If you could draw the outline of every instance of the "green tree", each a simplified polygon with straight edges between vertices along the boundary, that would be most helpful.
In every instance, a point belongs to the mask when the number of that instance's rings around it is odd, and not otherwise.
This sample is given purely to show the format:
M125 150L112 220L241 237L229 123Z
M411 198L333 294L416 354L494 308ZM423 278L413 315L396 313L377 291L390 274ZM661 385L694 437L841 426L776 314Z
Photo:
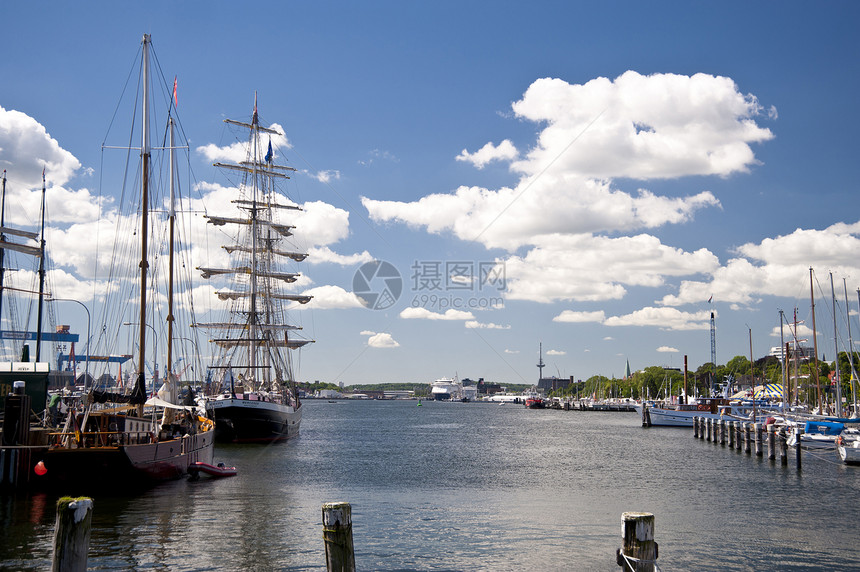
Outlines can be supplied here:
M749 375L750 371L750 364L749 359L744 356L735 356L728 361L725 365L726 370L731 374L735 376L745 375Z

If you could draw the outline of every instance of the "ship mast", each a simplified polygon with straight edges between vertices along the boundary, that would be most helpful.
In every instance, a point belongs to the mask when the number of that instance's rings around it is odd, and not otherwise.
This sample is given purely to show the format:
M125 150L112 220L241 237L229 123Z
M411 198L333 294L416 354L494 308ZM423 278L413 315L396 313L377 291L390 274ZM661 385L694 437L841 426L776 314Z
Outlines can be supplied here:
M812 316L813 344L813 351L814 375L816 384L819 413L823 413L822 395L821 391L819 375L818 354L815 309L813 282L813 270L811 266L809 270L810 278L811 312Z
M258 126L257 95L255 91L251 133L252 187L251 224L250 297L249 328L249 375L256 380L256 370L257 362L256 358L257 342L257 235L258 229L257 222L258 196L258 139L259 135Z
M134 393L144 400L146 395L144 371L146 336L146 306L148 259L147 251L148 225L148 187L151 151L150 144L149 121L149 48L151 40L148 34L143 35L143 71L142 146L141 150L142 166L141 223L140 297L139 334L139 368L137 382ZM138 415L143 416L143 400L138 405Z
M39 249L40 262L38 276L39 274L39 286L37 308L36 347L35 361L40 362L42 324L43 320L42 318L44 302L45 266L45 197L46 193L45 170L43 167L42 180L43 183L42 188L41 223L41 237Z
M210 340L221 348L224 361L219 367L231 371L244 370L249 383L253 380L254 389L271 388L273 380L281 378L282 364L289 368L289 352L281 354L279 348L296 349L312 342L287 336L286 331L302 329L286 323L278 314L283 300L307 304L312 296L280 293L275 283L294 283L300 274L279 271L276 260L286 258L299 262L307 257L306 253L277 249L276 244L281 238L292 236L292 226L275 221L273 215L276 209L301 210L299 206L276 204L274 184L277 179L290 179L287 172L296 168L274 164L271 143L267 153L259 136L264 133L283 137L282 132L260 125L256 92L251 123L225 119L226 123L250 130L246 159L238 164L215 162L214 166L240 173L243 179L239 187L239 196L232 202L243 214L237 218L205 214L208 222L216 226L232 225L245 226L244 239L222 247L231 255L238 254L239 258L227 268L197 267L204 279L228 275L233 276L233 289L215 292L219 299L237 302L231 311L232 316L244 315L244 319L209 323L197 323L192 326L226 331L223 335ZM232 358L241 356L244 363L231 362ZM237 348L237 353L231 355L231 348ZM225 371L224 383L230 378Z
M171 116L168 121L170 131L169 150L170 179L169 184L170 200L168 217L169 227L169 253L168 276L168 314L167 319L168 325L166 373L166 378L170 393L169 397L171 403L177 403L177 388L171 377L173 360L172 355L173 330L175 318L173 313L174 303L174 254L175 232L175 167L174 150L175 146L174 127L174 122Z
M835 362L834 362L836 390L835 404L837 417L841 417L842 411L842 395L841 380L838 357L838 341L836 305L835 291L832 272L829 273L830 278L833 315L834 343L834 348Z
M6 171L4 168L2 179L2 193L0 193L0 243L5 242L6 238L2 231L5 225L5 205L6 183ZM5 268L5 249L0 247L0 321L2 321L2 308Z

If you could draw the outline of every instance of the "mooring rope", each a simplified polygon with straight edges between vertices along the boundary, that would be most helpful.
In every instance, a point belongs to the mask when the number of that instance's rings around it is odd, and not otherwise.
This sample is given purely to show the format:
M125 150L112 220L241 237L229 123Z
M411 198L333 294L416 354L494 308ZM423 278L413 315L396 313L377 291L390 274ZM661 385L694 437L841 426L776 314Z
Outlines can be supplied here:
M648 560L632 557L627 555L620 551L618 552L624 559L627 566L632 572L636 572L638 563L654 564L655 571L662 572L656 560Z

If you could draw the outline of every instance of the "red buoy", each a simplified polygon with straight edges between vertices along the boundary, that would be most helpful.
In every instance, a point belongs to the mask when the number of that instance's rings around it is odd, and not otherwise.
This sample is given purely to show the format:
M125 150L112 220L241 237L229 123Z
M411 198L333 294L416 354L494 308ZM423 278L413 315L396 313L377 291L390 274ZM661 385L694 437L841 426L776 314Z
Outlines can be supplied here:
M42 476L46 474L47 473L47 469L43 461L40 461L35 465L34 470L37 475Z

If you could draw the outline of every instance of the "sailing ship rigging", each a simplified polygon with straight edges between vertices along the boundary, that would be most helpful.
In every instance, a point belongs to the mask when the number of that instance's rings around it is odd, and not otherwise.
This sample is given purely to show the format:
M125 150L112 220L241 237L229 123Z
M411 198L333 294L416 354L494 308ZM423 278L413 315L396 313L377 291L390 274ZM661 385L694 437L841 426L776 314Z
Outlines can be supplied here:
M281 243L292 237L295 226L280 221L280 214L301 211L300 207L283 194L278 184L288 179L295 168L275 163L276 151L271 142L284 136L278 129L261 125L257 110L256 94L251 122L224 120L229 124L247 132L246 160L238 163L215 162L214 166L240 176L232 203L239 214L234 216L206 215L207 222L215 226L236 228L233 242L222 247L230 257L231 265L222 268L198 267L204 279L226 280L224 287L216 292L219 299L230 303L224 320L195 324L213 333L212 341L218 352L215 369L222 373L206 406L216 421L216 435L219 439L237 442L266 442L281 441L298 434L301 420L301 406L295 385L293 358L291 352L313 342L298 336L302 327L290 323L290 309L297 304L307 304L312 297L290 291L286 286L297 282L301 274L284 270L286 261L301 262L307 257L307 253L281 247ZM265 147L263 137L269 138Z
M81 404L70 411L62 429L53 434L51 442L41 461L40 483L46 485L77 483L87 486L126 486L148 484L184 476L195 462L212 463L214 442L214 423L203 416L205 412L191 403L179 403L174 379L168 378L157 395L149 398L145 375L148 328L155 334L152 341L155 348L166 324L167 363L171 363L174 327L179 318L174 312L173 294L174 240L174 206L170 204L167 304L157 281L160 258L154 251L164 245L151 241L155 216L150 209L151 191L156 177L151 166L153 148L150 142L150 36L144 34L142 42L141 73L143 90L141 124L139 216L124 217L118 214L117 220L137 221L140 227L131 233L118 224L114 243L122 260L110 263L110 282L115 288L106 292L100 342L108 346L107 333L112 331L117 338L121 321L134 311L139 328L137 345L138 349L135 380L130 390L106 384L92 389ZM130 236L140 240L137 257L122 248L131 246ZM123 279L118 271L126 266L137 279ZM169 169L173 194L174 161L171 153ZM154 299L160 312L150 312L149 297ZM128 293L137 283L136 305ZM160 323L156 318L166 312L167 318ZM168 118L168 129L172 132L173 119ZM130 357L122 354L120 364ZM175 147L171 136L170 151ZM120 201L124 206L132 201ZM111 348L119 341L115 337Z
M10 338L19 342L28 335L19 330L17 306L14 301L8 299L8 292L18 292L29 295L36 295L37 312L36 331L34 337L36 346L35 359L38 363L41 358L41 348L46 271L45 266L45 207L46 185L45 169L42 174L41 206L40 210L41 228L40 232L27 231L6 226L6 170L3 171L2 182L2 191L0 191L0 317L6 309L11 327L10 331L2 331L2 338ZM30 288L19 288L8 284L6 278L7 262L8 256L7 251L17 252L36 259L39 265L36 274L38 285ZM38 245L26 244L9 240L9 236L38 242ZM22 347L16 346L14 353L20 360Z

